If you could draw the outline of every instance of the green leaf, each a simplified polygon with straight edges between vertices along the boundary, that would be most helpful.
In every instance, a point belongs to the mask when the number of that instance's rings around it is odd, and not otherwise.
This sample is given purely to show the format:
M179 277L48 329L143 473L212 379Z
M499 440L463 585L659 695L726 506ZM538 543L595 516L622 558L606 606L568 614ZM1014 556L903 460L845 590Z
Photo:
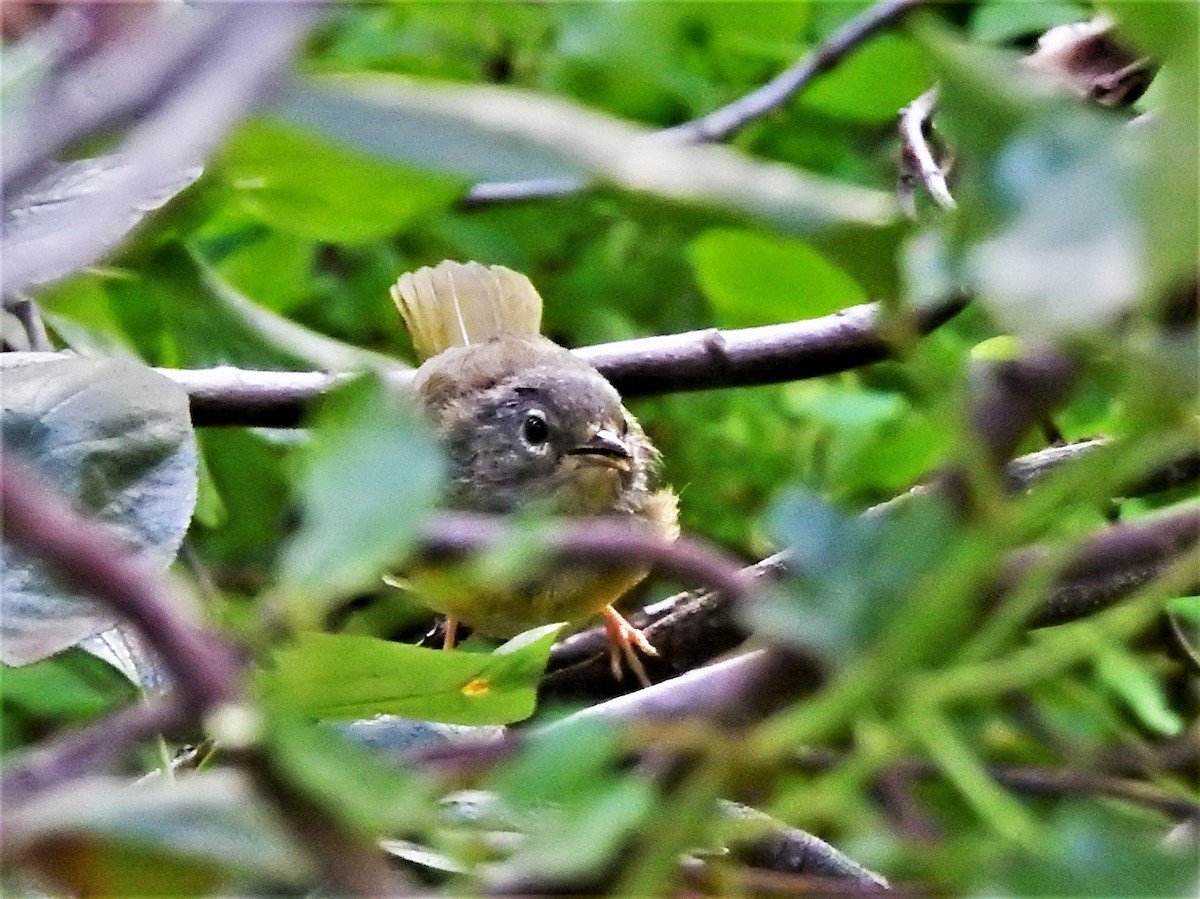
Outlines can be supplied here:
M187 247L171 242L138 261L137 271L89 272L69 280L42 298L52 323L81 351L111 352L113 347L133 348L146 361L159 366L200 368L228 364L251 368L335 370L396 367L400 364L392 358L344 343L309 329L249 300L224 281L218 272ZM390 305L383 290L378 299L380 306Z
M196 451L185 391L145 366L123 361L44 354L11 353L0 356L4 382L1 417L3 448L64 495L80 511L104 524L147 564L164 571L177 552L190 521L197 490ZM3 643L0 656L5 664L19 665L45 658L114 625L114 614L62 585L50 570L17 548L6 546L2 566Z
M490 654L436 650L367 637L306 633L293 645L275 653L273 669L262 672L258 682L271 703L305 716L325 720L350 720L382 714L459 724L500 724L521 720L532 714L536 703L536 687L560 625L549 625L517 638Z
M280 230L311 239L340 243L358 243L394 235L418 219L447 208L464 189L460 183L444 176L418 170L329 143L299 129L281 123L259 121L241 128L227 147L220 166L221 176L232 192L232 201L245 211Z
M1110 646L1095 659L1096 675L1109 691L1123 702L1143 726L1165 736L1175 736L1183 731L1185 724L1180 715L1170 707L1162 685L1152 671L1132 653L1118 646Z
M310 287L317 248L315 241L282 231L274 231L260 224L222 233L203 242L201 252L205 259L212 260L217 271L230 287L256 303L276 312L286 312L303 300Z
M956 194L960 210L954 221L962 278L1001 325L1020 337L1048 340L1106 327L1144 298L1152 281L1145 257L1147 230L1138 206L1139 184L1146 162L1144 137L1115 117L1063 95L1052 81L1036 79L1007 54L961 45L942 35L928 34L927 46L941 68L941 125L961 158Z
M1170 291L1194 277L1196 262L1196 235L1200 230L1200 64L1195 49L1200 39L1200 11L1195 3L1106 3L1117 22L1119 34L1128 35L1136 47L1163 65L1154 83L1159 98L1150 120L1135 128L1143 154L1136 202L1146 231L1144 261L1154 291Z
M895 35L886 34L876 38L848 56L846 60L814 83L812 87L801 94L799 102L802 106L840 118L858 121L884 123L893 120L899 110L931 86L934 76L926 54L914 41Z
M294 845L287 832L237 772L227 770L194 773L171 780L157 780L132 787L125 778L91 777L48 792L18 810L6 810L6 849L41 861L82 894L126 895L135 888L160 894L172 886L189 894L212 895L215 884L229 883L235 874L240 882L298 884L314 875L308 857ZM63 846L72 846L76 851L65 854Z
M35 718L91 719L113 708L117 702L134 700L136 694L131 684L103 661L79 649L70 649L48 659L4 671L2 677L2 697L4 705L20 711L23 716Z
M422 518L441 496L446 467L441 448L417 414L410 399L392 390L379 378L370 375L345 386L321 405L307 450L307 465L301 480L302 525L284 551L280 589L307 600L331 599L377 583L381 573L400 562L415 542Z
M743 230L714 229L706 232L693 241L689 249L692 265L697 279L713 307L717 325L724 327L747 327L820 316L866 301L865 292L850 276L827 261L806 243Z

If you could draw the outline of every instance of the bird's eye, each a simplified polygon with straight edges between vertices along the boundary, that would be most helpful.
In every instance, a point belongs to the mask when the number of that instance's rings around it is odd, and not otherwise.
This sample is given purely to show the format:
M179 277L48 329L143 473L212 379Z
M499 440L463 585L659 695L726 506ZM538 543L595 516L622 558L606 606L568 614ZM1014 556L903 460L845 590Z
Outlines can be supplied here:
M523 435L527 443L532 446L538 446L545 443L549 435L549 430L544 414L538 410L533 410L526 417L523 423Z

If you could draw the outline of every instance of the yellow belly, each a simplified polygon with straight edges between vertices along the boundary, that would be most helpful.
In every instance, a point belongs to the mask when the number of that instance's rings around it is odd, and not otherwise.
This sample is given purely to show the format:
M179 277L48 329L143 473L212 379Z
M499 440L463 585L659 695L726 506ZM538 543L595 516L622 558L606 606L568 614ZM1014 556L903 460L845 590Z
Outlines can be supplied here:
M458 619L485 636L506 638L538 626L559 621L573 622L588 618L614 602L645 578L649 568L569 563L559 563L524 577L507 581L490 566L475 566L468 562L464 564L438 563L419 563L403 575L404 585L435 611ZM678 536L677 498L671 491L663 489L650 496L637 518L662 539L673 540Z
M615 569L564 563L523 583L498 586L494 577L486 582L455 566L420 565L405 578L410 588L432 609L460 620L485 636L504 638L547 623L586 619L612 603L642 580L648 569Z

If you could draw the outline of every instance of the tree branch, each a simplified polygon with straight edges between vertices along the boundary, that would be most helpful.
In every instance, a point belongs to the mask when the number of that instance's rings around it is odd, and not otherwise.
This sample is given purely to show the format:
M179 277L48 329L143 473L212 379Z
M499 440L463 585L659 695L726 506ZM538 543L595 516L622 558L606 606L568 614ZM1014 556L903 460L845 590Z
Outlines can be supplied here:
M880 31L894 24L913 9L927 4L929 0L883 0L849 21L804 57L758 89L701 117L661 131L659 137L689 143L722 141L743 127L777 109L805 88L819 76L835 67L850 53ZM586 178L548 178L503 182L484 182L474 185L459 204L465 209L496 203L557 198L577 193L588 188L592 182Z
M1093 534L1074 554L1070 564L1058 577L1028 626L1036 628L1089 616L1122 599L1161 574L1164 568L1200 541L1200 503L1127 524L1112 525ZM749 634L737 616L735 604L720 592L704 591L680 594L631 617L662 654L645 662L652 678L667 678L705 663L741 644ZM554 647L542 691L544 697L557 699L606 698L625 693L630 687L614 679L605 664L603 629L593 628L571 636ZM992 591L992 601L1015 587L1026 573L1054 550L1044 546L1031 546L1012 554ZM742 570L750 578L777 577L787 569L787 553L779 553ZM812 661L807 678L811 685L822 681L821 665ZM1195 581L1200 586L1200 560Z
M914 9L927 4L928 0L886 0L875 4L850 20L799 61L756 90L699 118L663 131L663 136L690 142L722 141L750 123L777 109L801 91L820 75L834 68L851 52L882 30L895 24Z
M675 541L667 541L624 519L597 517L574 523L552 522L537 533L538 543L547 555L546 562L564 559L586 559L590 564L635 565L644 564L688 582L701 584L718 590L736 602L744 599L754 589L755 579L744 572L737 560L701 541L683 535ZM516 533L511 522L500 516L460 512L444 512L430 518L422 527L422 552L429 557L459 556L498 545Z
M942 165L936 160L927 135L932 132L931 117L937 101L937 87L927 91L899 112L899 130L902 144L901 187L911 189L918 180L935 204L943 209L954 209L957 205L948 188ZM916 218L915 196L910 203L904 203L909 207L909 215Z
M1200 819L1200 801L1167 792L1141 780L1097 770L1078 770L1062 767L1025 764L991 764L986 767L993 779L1015 791L1031 796L1108 796L1152 808L1175 819ZM807 773L819 773L833 769L845 759L842 752L819 749L804 752L796 760L797 767ZM928 779L944 776L941 768L929 760L909 757L892 763L881 773L898 772L909 778Z
M574 353L598 368L626 398L666 392L767 384L816 377L860 367L890 358L893 351L886 334L879 303L855 306L825 317L756 328L722 331L714 329L630 340L577 349ZM295 427L301 422L308 407L339 384L353 377L353 373L259 371L222 367L199 370L157 369L160 373L181 385L189 393L193 422L198 426ZM914 327L924 335L957 315L967 305L964 297L956 296L912 312ZM384 373L386 380L399 387L406 387L413 375L409 369Z
M1073 554L1069 563L1059 574L1054 587L1032 620L1030 626L1039 627L1063 623L1092 615L1156 578L1169 563L1194 549L1200 538L1200 503L1191 503L1180 508L1127 523L1115 524L1096 532ZM996 587L1001 593L1013 587L1051 552L1048 548L1035 546L1018 551L1007 562ZM1200 586L1200 556L1196 556L1193 584Z

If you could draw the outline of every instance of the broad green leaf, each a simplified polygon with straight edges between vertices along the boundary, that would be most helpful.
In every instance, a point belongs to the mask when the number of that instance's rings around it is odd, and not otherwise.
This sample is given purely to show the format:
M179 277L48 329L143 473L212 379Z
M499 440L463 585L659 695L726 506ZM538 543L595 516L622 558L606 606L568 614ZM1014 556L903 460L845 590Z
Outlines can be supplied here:
M294 719L286 714L272 714L267 723L267 748L276 765L293 787L319 803L330 813L363 833L375 835L408 832L427 824L436 811L432 786L413 772L322 726Z
M420 171L324 141L296 128L281 123L259 121L245 126L234 135L220 163L220 175L232 192L232 201L245 211L280 230L315 240L352 244L394 235L418 219L448 207L462 191L463 185L442 175Z
M1096 673L1107 689L1123 702L1143 726L1165 736L1175 736L1183 731L1185 724L1179 713L1170 707L1163 686L1153 672L1133 654L1121 647L1115 645L1108 648L1095 659Z
M1143 2L1105 4L1116 20L1118 33L1129 38L1135 47L1163 65L1153 84L1159 99L1149 118L1133 126L1144 152L1136 205L1145 227L1145 261L1148 275L1155 291L1172 291L1196 275L1196 235L1200 230L1200 61L1195 50L1200 40L1200 9L1195 3Z
M299 884L314 875L308 856L299 849L266 804L260 801L240 774L231 770L192 773L170 780L156 780L135 785L122 778L93 776L47 792L18 810L6 810L6 850L29 854L83 894L126 895L131 888L161 892L171 886L191 894L212 894L216 885L233 882ZM74 847L73 853L63 853L64 845Z
M311 284L318 245L309 239L259 225L232 229L203 242L200 252L204 258L210 260L219 274L235 290L256 303L276 312L286 312L303 300Z
M909 103L932 85L934 77L927 55L914 41L895 35L885 34L874 39L848 56L846 60L821 78L800 95L799 103L805 107L838 117L860 121L884 123L893 120L899 109Z
M331 599L377 583L389 566L399 564L416 539L421 521L441 495L446 465L441 448L424 423L420 421L411 398L397 394L376 376L367 376L348 385L324 401L314 423L305 468L299 483L303 523L284 550L280 589L305 601Z
M689 144L665 138L643 127L576 106L564 100L501 87L414 83L407 79L377 76L315 79L290 93L283 101L283 114L372 152L457 172L477 170L480 159L513 159L512 168L556 179L581 173L628 190L749 215L789 231L805 233L844 223L885 225L895 220L897 208L891 195L807 173L790 166L759 160L726 146ZM338 111L317 119L318 109Z
M821 316L867 300L864 291L850 276L827 261L806 243L748 231L716 229L701 234L690 246L690 256L697 279L713 307L717 325L725 327L747 327Z
M358 719L380 714L462 724L498 724L521 720L533 713L536 701L536 688L559 626L551 625L528 634L536 639L518 646L519 637L492 653L435 650L368 637L311 633L300 636L296 643L275 653L272 668L260 674L259 685L271 703L299 715L324 720Z
M199 444L212 485L212 492L218 494L223 515L217 522L198 522L204 526L194 528L191 537L203 550L205 557L224 565L244 566L248 564L259 566L269 562L286 529L288 485L284 469L299 451L299 442L286 444L249 429L209 428L198 431Z
M4 385L1 416L3 449L65 495L80 512L101 522L143 560L161 571L173 560L189 524L196 497L196 450L185 391L146 367L130 362L62 355L13 353L0 356ZM15 547L5 546L2 574L4 588L0 603L3 613L1 658L5 664L19 665L45 658L114 625L114 614L60 584L50 570Z

